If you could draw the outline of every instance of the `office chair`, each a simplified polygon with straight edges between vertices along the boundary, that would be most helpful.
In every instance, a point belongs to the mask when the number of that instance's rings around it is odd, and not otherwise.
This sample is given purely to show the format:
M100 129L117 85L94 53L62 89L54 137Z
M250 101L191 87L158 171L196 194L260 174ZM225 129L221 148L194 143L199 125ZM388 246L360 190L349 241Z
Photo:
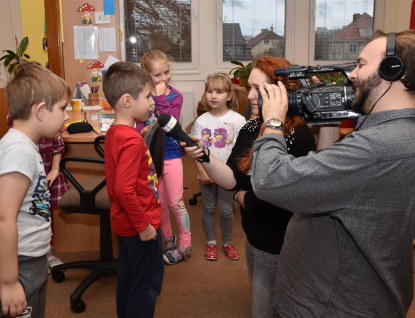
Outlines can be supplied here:
M69 156L62 159L60 163L60 169L73 186L65 194L58 203L58 208L62 210L67 214L76 213L81 213L99 215L100 221L100 256L99 260L76 261L55 266L52 269L52 279L61 284L65 279L64 270L76 268L92 270L91 272L77 287L70 297L70 306L73 311L80 313L85 310L86 305L81 299L82 295L89 286L95 281L102 276L108 277L117 274L116 267L116 259L113 258L113 249L110 218L110 209L111 205L106 188L106 180L105 176L93 176L81 181L77 181L73 175L68 170L66 166L67 162L82 162L89 163L104 164L104 158L81 157ZM100 141L105 140L105 136L98 136L94 142L94 147L101 156L104 156L104 151L100 145Z

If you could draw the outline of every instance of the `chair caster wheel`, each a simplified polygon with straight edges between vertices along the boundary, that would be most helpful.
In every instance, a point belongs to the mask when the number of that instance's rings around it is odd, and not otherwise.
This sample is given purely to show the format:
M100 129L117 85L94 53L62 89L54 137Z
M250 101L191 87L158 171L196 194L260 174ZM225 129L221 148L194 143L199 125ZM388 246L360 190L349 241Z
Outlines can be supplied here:
M71 302L71 308L74 312L79 313L83 312L85 310L86 306L84 301L80 300L79 301Z
M196 205L197 203L197 198L192 198L190 199L189 200L189 204L192 205Z
M61 271L60 271L55 274L52 269L52 279L58 283L62 283L65 279L65 274Z

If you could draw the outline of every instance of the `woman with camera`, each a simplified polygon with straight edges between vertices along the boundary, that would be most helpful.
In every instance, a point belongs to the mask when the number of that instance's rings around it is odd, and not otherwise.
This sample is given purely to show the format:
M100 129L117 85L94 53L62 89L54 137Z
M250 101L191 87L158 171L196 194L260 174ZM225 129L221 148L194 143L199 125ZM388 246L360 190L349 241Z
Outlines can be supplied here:
M265 83L276 83L280 81L286 82L287 78L275 77L274 72L275 68L287 67L291 64L284 58L279 57L263 56L255 61L253 69L248 80L248 99L251 105L253 118L250 119L240 131L238 138L226 165L211 155L209 163L202 163L203 167L214 182L226 189L235 191L234 200L240 207L243 228L247 236L246 247L246 258L249 278L252 288L252 318L280 317L273 305L276 269L278 258L283 242L286 228L292 213L258 199L254 194L248 173L251 163L251 150L253 142L260 136L264 125L261 121L258 103L259 87L263 87ZM310 151L316 150L315 140L311 131L299 117L292 117L287 120L285 131L288 152L295 157L304 156ZM191 158L199 158L204 147L203 141L197 143L202 150L192 147L185 147L186 151ZM338 135L332 136L328 135L318 137L322 143L332 143ZM296 85L291 83L286 86Z

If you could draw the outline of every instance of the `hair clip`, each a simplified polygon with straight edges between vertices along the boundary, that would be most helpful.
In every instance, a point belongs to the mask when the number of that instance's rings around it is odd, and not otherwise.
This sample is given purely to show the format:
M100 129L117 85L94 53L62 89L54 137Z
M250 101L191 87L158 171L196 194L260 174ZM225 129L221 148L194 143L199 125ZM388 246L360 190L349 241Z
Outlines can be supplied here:
M230 79L225 75L221 73L216 73L212 74L209 74L206 79L205 82L206 84L208 80L211 77L217 76L221 76L225 78L226 78L226 79L229 83L232 90L233 85Z

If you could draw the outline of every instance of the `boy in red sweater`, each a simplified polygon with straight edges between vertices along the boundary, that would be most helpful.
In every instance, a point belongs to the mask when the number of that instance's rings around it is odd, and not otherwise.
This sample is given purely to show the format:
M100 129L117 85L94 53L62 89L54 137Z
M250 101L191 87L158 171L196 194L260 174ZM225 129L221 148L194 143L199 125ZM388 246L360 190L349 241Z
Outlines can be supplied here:
M161 212L159 196L157 192L158 178L148 148L140 134L134 128L135 121L146 121L150 108L154 103L151 96L152 80L149 73L137 65L127 62L117 62L110 67L103 77L103 88L106 99L115 111L115 120L106 135L105 148L105 164L108 193L111 201L111 217L112 229L116 233L119 247L116 299L117 313L118 317L153 317L157 297L161 290L163 275L163 254L160 227Z

